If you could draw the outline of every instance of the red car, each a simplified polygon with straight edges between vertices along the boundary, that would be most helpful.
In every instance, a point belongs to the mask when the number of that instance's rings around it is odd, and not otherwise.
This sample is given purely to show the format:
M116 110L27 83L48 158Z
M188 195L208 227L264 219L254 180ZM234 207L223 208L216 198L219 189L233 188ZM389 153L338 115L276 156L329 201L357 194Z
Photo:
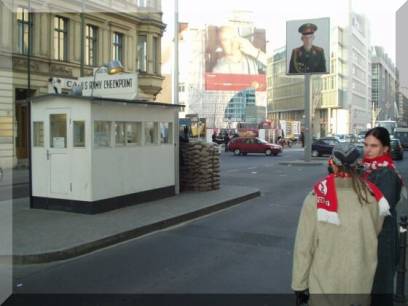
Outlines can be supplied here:
M282 147L279 145L269 143L261 139L253 137L250 138L246 137L238 137L232 139L228 144L229 151L232 151L236 155L247 155L247 153L263 153L268 156L273 155L275 156L282 152Z

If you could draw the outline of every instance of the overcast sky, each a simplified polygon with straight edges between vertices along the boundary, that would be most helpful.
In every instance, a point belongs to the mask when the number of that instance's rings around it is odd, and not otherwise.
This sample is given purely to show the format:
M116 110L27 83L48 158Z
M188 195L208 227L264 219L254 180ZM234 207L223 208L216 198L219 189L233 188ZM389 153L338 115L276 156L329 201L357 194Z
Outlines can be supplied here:
M207 0L203 1L191 0L179 0L179 22L188 22L193 25L202 26L207 24L220 25L225 24L232 10L246 10L251 11L256 27L266 29L268 54L275 49L285 45L286 29L286 20L303 19L326 17L331 17L332 23L342 23L347 13L349 0L339 0L335 1L329 0L281 0L277 1L263 0ZM370 21L371 35L371 44L383 46L391 58L395 63L395 12L408 0L353 0L353 11L366 15ZM168 41L172 37L174 22L174 0L162 0L163 20L168 25L164 39Z

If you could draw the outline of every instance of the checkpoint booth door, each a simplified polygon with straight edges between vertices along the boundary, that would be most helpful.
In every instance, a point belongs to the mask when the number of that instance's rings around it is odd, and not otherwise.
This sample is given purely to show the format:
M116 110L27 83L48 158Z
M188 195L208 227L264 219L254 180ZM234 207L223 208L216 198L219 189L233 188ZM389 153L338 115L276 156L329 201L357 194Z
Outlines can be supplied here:
M46 147L46 161L45 174L49 183L49 197L52 197L68 195L71 191L72 187L71 180L71 154L70 152L72 147L71 132L71 112L69 108L59 108L57 109L47 109L45 124L45 135L48 135L48 141L45 141Z

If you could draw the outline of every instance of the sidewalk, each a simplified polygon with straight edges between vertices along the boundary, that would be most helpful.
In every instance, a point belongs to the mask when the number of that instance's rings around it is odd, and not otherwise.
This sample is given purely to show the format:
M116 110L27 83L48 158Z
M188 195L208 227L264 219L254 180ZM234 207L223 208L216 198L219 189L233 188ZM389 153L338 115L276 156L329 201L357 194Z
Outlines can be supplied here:
M9 168L7 169L2 169L2 172L0 178L0 187L9 186L17 184L28 184L29 180L29 172L28 168Z
M221 186L221 190L206 192L186 192L173 197L132 206L96 215L85 215L66 212L34 209L30 209L28 198L13 200L13 259L15 264L28 264L49 262L71 258L131 239L215 212L251 199L260 195L259 189L240 186Z

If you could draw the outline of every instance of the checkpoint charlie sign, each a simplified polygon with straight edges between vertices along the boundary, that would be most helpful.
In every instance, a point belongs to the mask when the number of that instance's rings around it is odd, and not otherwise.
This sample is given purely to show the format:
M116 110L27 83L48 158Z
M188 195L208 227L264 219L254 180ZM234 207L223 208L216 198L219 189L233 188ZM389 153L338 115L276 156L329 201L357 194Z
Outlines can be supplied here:
M138 89L137 74L127 73L122 74L113 75L105 74L96 74L95 79L93 76L89 77L83 77L79 78L79 84L82 89L82 96L90 96L107 98L126 99L131 100L137 98Z

